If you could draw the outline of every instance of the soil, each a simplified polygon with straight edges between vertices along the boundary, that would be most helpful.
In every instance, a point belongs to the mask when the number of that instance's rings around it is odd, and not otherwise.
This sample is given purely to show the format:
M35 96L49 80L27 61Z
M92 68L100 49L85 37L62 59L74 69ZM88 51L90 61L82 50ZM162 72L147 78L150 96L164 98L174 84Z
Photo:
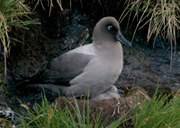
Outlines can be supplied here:
M41 94L42 90L38 90L35 92L28 90L18 90L13 86L19 81L32 76L44 63L57 56L58 56L67 51L75 48L83 44L92 43L92 31L96 22L103 17L109 15L116 17L118 19L119 15L122 11L122 4L117 1L117 4L114 8L113 4L106 2L101 3L93 1L90 1L93 3L73 3L73 8L69 9L70 6L68 2L63 4L64 6L64 11L59 11L59 6L55 4L50 17L49 16L49 11L43 11L40 5L36 8L36 12L32 19L42 23L39 25L33 25L29 26L29 31L17 28L13 28L14 31L10 35L22 41L22 43L12 42L10 54L8 61L9 85L5 88L6 101L4 101L12 110L16 111L25 112L25 109L20 106L20 103L17 98L22 102L32 108L35 101L40 104L41 100ZM166 41L162 41L160 37L155 43L153 48L151 43L147 44L145 37L147 33L143 30L137 32L134 39L132 48L123 47L124 55L124 67L122 73L115 84L118 88L122 88L126 92L128 87L133 85L138 86L145 90L150 97L154 94L157 85L159 85L167 91L166 95L173 92L172 90L176 91L179 89L180 81L180 47L178 43L175 54L171 57L171 45ZM125 31L126 20L121 23L121 30L124 36L130 41L133 34L133 29ZM49 90L45 90L46 96L50 104L51 103L58 98L58 95ZM100 104L104 101L100 101L96 103L91 103L97 106L105 106L105 109L109 115L110 107L108 105ZM119 114L116 118L110 118L109 124L115 119L119 118ZM101 6L105 4L109 6L107 7ZM114 98L111 102L117 102ZM35 3L32 3L32 8ZM90 9L84 9L86 8L92 8ZM128 97L126 94L124 97ZM111 9L113 6L114 10ZM1 92L2 97L4 97Z

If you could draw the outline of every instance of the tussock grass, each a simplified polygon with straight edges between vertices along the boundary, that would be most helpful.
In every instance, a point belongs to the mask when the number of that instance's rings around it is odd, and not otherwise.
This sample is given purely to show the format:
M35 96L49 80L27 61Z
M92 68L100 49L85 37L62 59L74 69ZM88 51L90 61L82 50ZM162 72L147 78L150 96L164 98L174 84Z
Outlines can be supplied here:
M74 96L74 105L68 101L67 100L67 104L62 110L60 106L59 107L61 101L56 102L56 101L52 104L50 105L46 97L42 93L41 98L42 96L42 101L41 105L35 103L33 109L31 109L20 101L22 107L26 109L27 113L23 114L25 115L16 114L19 115L19 120L20 124L15 126L17 127L15 128L35 128L33 127L40 128L44 127L49 128L101 128L105 127L106 121L105 119L102 123L101 117L103 117L99 111L95 116L95 120L90 120L89 97L87 100L86 105L84 101L84 103L83 110L81 111L75 98ZM132 109L130 111L123 115L123 116L107 127L110 128L118 127L118 126L122 125L122 123L128 119L124 119L127 115ZM10 122L5 122L4 125L6 127L11 127L12 121L8 121ZM70 108L75 112L72 115Z
M25 29L29 29L25 26L36 22L32 21L30 17L28 17L28 14L33 14L30 12L30 8L27 5L23 4L24 0L0 0L0 41L3 45L4 49L4 56L5 74L5 84L8 82L6 81L7 75L7 61L6 59L10 50L10 41L13 40L20 42L22 42L18 40L13 38L10 38L9 36L9 32L10 32L12 27L20 27Z
M35 127L40 128L44 127L49 128L77 128L92 128L90 127L97 128L104 127L102 123L102 126L100 123L101 117L101 113L97 113L97 117L95 122L90 122L89 117L89 99L87 102L87 109L85 113L85 103L84 106L83 112L81 112L78 106L78 104L75 98L74 97L74 101L75 105L73 106L69 101L67 105L64 109L62 109L55 103L51 105L49 104L47 99L46 99L45 95L42 95L42 101L41 105L40 105L36 103L35 104L33 109L31 109L22 103L20 104L27 110L27 114L25 115L19 115L21 119L20 122L20 124L15 127L20 128L22 127L25 128L33 128ZM68 106L71 106L74 111L74 114L72 114ZM58 106L58 110L57 108Z
M84 103L84 106L83 111L80 111L78 104L75 98L74 99L74 104L73 106L70 102L66 102L69 104L62 109L55 103L52 105L49 104L47 99L46 99L45 95L42 95L42 104L40 105L36 103L35 104L33 109L31 109L22 103L21 104L22 108L23 106L27 111L26 115L19 115L20 117L20 124L15 127L20 128L28 128L35 127L40 128L44 127L49 128L63 127L74 128L76 127L81 128L96 128L105 127L106 121L106 119L102 124L101 119L101 113L97 113L97 115L95 121L90 121L89 116L90 112L89 107L89 101L87 101L86 108ZM176 127L178 128L180 125L180 96L178 93L169 101L168 99L170 95L169 96L165 96L162 99L162 95L157 96L158 91L158 87L152 99L149 102L145 101L141 104L141 110L139 111L138 107L140 104L136 101L133 102L134 106L133 108L128 111L128 112L108 126L106 127L108 128L123 127L122 124L124 123L128 120L132 118L133 118L133 122L134 128L152 128L156 127L161 128L172 127ZM133 109L134 113L134 117L126 118L127 114ZM11 122L7 123L4 123L6 128L7 127L11 127ZM70 113L72 112L69 108L70 105L74 112L74 114Z
M180 3L179 1L171 0L126 0L126 2L125 2L127 6L124 11L121 15L119 19L121 19L121 21L127 16L129 16L127 27L130 26L132 26L134 20L136 19L138 20L134 34L132 39L133 39L138 28L139 29L140 29L146 25L148 25L147 36L147 41L148 43L150 39L153 35L154 37L154 43L156 39L159 36L163 37L164 40L168 39L167 40L170 42L171 46L171 60L170 67L171 67L173 51L173 46L177 47L176 46L177 44L176 39L179 35L180 23ZM133 20L130 20L131 15L132 16L132 12L134 14L133 19ZM132 21L130 25L129 21Z
M136 31L138 27L140 29L147 24L148 24L148 28L147 41L149 41L153 34L154 36L155 34L155 40L159 34L160 35L165 39L167 39L171 42L174 42L174 45L176 45L176 39L178 32L178 31L180 28L180 19L179 14L180 8L180 4L178 1L170 0L147 0L143 1L139 0L130 0L132 1L126 0L127 2L127 6L123 13L121 14L120 19L123 20L129 13L129 18L130 18L133 11L135 12L135 14L132 21L134 21L137 17L138 23L135 31ZM142 21L146 21L145 23L140 26L139 25L144 22ZM143 14L139 16L139 13L141 13ZM125 11L127 13L124 15ZM128 25L129 27L129 22Z
M171 102L167 102L170 95L163 98L164 99L160 98L161 96L161 95L157 97L158 88L151 100L148 104L145 104L145 101L142 105L142 108L139 114L138 115L137 111L134 111L134 127L137 128L152 128L159 127L157 128L175 127L180 127L180 121L179 123L180 117L180 95L178 94L176 94L172 100L169 101Z

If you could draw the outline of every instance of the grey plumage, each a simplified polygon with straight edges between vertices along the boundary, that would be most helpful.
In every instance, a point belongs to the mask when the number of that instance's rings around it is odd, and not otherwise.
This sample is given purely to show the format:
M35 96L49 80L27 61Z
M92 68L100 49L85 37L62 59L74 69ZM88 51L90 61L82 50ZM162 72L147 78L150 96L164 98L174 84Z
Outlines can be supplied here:
M118 89L115 87L117 86L111 85L110 88L107 89L107 90L96 96L91 98L90 100L100 100L114 98L121 98L120 94L118 93Z
M116 19L112 17L105 17L98 22L95 27L93 33L93 43L79 47L53 59L43 68L31 78L31 83L50 83L48 89L53 84L64 85L59 87L62 94L69 97L75 96L76 97L81 96L82 94L86 95L90 90L90 97L94 97L104 92L112 86L117 79L121 73L123 66L123 52L121 44L119 41L130 46L132 44L124 38L121 33L119 25Z

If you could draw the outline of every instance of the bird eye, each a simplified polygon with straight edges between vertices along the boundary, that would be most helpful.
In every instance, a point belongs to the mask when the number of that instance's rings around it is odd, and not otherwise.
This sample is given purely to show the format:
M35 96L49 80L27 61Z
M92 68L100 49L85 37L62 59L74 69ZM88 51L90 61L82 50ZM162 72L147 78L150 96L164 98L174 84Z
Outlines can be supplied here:
M111 24L110 23L107 27L108 31L113 34L117 34L118 31L116 27Z
M113 91L115 91L115 88L110 89Z
M114 26L110 25L108 26L108 30L110 30L114 28L112 27Z

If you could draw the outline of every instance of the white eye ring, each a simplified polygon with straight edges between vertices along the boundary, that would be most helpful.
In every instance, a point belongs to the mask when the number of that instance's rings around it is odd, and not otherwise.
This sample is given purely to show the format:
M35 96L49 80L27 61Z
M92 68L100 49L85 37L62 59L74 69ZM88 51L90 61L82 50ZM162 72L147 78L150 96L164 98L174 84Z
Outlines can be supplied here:
M108 26L108 30L110 30L114 27L111 25L110 25Z
M110 89L113 91L116 91L116 89L114 88Z

